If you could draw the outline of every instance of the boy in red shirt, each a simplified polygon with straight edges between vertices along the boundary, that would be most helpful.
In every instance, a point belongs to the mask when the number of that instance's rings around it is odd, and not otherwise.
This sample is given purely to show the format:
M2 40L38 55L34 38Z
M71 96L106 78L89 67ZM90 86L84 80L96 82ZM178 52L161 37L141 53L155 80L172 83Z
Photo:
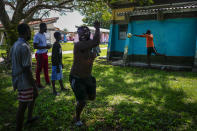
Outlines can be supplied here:
M153 37L153 35L152 35L150 30L147 30L146 34L140 35L135 35L133 36L141 37L145 37L146 39L147 54L147 62L149 67L151 62L150 60L150 57L153 52L156 56L164 56L160 54L156 51L156 50L154 46Z

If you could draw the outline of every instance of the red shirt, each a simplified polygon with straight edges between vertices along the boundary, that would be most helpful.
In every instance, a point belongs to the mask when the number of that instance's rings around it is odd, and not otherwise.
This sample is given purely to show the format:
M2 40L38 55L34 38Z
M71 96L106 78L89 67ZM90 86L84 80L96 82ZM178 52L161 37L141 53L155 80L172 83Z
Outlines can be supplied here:
M146 47L154 47L153 39L153 35L152 34L148 35L150 34L146 34L144 35L140 35L141 37L145 37L146 39Z

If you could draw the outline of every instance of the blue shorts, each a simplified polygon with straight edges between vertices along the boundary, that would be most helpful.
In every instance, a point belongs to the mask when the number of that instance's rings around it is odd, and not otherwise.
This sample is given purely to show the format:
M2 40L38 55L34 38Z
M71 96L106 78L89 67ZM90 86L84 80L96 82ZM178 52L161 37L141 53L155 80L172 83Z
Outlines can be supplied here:
M60 71L61 72L57 73L57 67L56 66L52 66L52 71L51 80L61 80L63 78L62 71L62 65L59 65Z

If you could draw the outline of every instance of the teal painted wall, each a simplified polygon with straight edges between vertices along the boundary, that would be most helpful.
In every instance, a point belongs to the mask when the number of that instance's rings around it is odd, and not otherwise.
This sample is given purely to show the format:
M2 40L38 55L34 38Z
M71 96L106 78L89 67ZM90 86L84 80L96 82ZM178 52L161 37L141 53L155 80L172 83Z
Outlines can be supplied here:
M151 29L153 36L154 34L154 43L156 48L158 52L162 54L166 54L168 56L194 56L195 54L196 45L197 29L197 18L181 18L177 19L170 19L162 21L153 20L139 21L133 21L129 23L131 28L128 29L128 33L136 34L140 34L145 33L147 29ZM129 41L129 46L128 55L134 54L135 55L146 55L147 52L146 47L146 42L145 38L137 37L132 36ZM113 44L111 51L113 51L124 52L124 48L126 41L127 40L118 40L118 25L114 25L114 36L111 38L114 40L112 44Z
M114 33L112 32L116 32L114 30L114 25L112 23L110 26L109 40L108 45L108 49L109 51L114 49L113 48L112 46L116 45L115 44L111 44L114 43L114 38L113 40L114 36Z
M119 40L119 26L117 24L113 25L114 29L113 30L114 32L112 34L112 39L111 37L112 41L111 46L111 51L113 51L124 52L124 48L126 40Z

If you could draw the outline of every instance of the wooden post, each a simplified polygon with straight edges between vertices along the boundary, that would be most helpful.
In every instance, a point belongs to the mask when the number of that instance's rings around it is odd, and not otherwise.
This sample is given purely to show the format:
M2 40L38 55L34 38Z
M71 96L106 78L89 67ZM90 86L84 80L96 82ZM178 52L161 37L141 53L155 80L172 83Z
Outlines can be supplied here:
M128 63L128 54L129 46L131 42L131 37L130 39L127 35L125 46L124 49L123 62L123 63L125 67ZM128 21L128 25L127 34L130 33L131 33L131 25Z
M123 62L124 66L126 66L128 62L127 60L128 52L128 45L126 43L124 50L123 58Z

